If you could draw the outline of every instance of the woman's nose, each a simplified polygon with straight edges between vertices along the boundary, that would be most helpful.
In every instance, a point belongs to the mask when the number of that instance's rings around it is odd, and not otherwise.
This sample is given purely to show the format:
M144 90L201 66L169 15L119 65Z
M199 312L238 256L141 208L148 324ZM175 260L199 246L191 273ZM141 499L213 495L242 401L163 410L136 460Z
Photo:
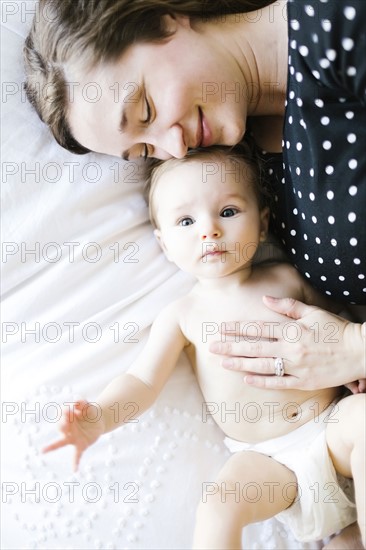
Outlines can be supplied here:
M163 158L163 160L173 157L178 159L182 158L187 154L188 148L184 141L184 136L182 127L178 124L175 124L162 133L158 136L156 136L156 150L160 152L159 158Z

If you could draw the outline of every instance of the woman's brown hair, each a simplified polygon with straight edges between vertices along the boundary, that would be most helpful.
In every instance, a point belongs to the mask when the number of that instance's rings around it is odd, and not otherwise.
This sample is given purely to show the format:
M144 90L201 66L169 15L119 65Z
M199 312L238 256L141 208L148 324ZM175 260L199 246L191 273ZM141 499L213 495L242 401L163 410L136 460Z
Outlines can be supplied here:
M63 147L77 154L84 154L90 151L76 141L72 135L67 120L68 99L70 91L65 76L65 65L72 60L82 62L90 68L98 63L116 60L131 44L138 42L155 42L170 36L162 23L162 16L167 14L188 16L192 19L207 20L235 13L244 13L260 9L272 3L274 0L40 0L37 9L30 32L25 42L24 53L26 78L25 89L28 98L40 117L50 128L57 142Z

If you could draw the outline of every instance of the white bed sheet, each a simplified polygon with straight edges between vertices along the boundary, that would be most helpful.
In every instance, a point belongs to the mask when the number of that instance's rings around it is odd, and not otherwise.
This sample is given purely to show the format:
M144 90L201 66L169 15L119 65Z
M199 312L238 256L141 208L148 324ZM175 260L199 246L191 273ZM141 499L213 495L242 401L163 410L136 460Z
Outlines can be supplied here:
M212 421L202 422L202 398L187 360L182 356L176 369L155 406L138 420L104 437L83 457L80 469L75 475L72 471L72 448L67 448L46 456L39 453L42 446L57 437L56 421L60 414L62 404L83 397L93 400L108 381L125 370L144 344L152 321L163 306L190 288L192 280L167 262L154 239L141 189L137 165L101 155L74 156L60 148L26 102L22 88L22 45L33 16L34 1L2 2L2 330L3 354L2 377L2 506L1 545L3 549L39 548L46 549L185 549L191 546L194 517L203 482L212 481L229 455L223 444L223 434ZM245 548L275 549L321 548L320 542L301 546L276 519L245 529L243 543Z

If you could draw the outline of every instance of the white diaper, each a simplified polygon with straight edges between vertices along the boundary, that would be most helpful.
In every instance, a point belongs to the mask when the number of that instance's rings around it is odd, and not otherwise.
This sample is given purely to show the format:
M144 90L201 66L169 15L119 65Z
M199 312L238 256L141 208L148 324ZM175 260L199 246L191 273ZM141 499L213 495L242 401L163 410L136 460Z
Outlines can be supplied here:
M297 540L301 542L307 542L319 540L331 535L350 524L356 521L357 517L353 494L353 484L341 476L337 475L329 455L325 435L325 429L334 405L332 405L318 417L286 435L256 444L248 444L226 437L224 441L230 452L253 451L264 454L283 464L296 474L298 486L298 495L295 501L284 511L276 515L277 519L289 526Z

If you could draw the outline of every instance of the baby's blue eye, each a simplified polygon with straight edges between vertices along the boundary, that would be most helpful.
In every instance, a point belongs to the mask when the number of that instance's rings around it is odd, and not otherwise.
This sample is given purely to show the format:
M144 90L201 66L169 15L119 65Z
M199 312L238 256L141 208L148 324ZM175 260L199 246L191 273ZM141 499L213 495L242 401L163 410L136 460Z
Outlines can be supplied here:
M193 219L189 217L184 217L186 218L182 218L179 222L179 225L183 226L187 226L193 224L194 222L194 220Z
M226 208L222 211L221 216L222 217L231 217L235 215L238 211L237 209L233 208Z

